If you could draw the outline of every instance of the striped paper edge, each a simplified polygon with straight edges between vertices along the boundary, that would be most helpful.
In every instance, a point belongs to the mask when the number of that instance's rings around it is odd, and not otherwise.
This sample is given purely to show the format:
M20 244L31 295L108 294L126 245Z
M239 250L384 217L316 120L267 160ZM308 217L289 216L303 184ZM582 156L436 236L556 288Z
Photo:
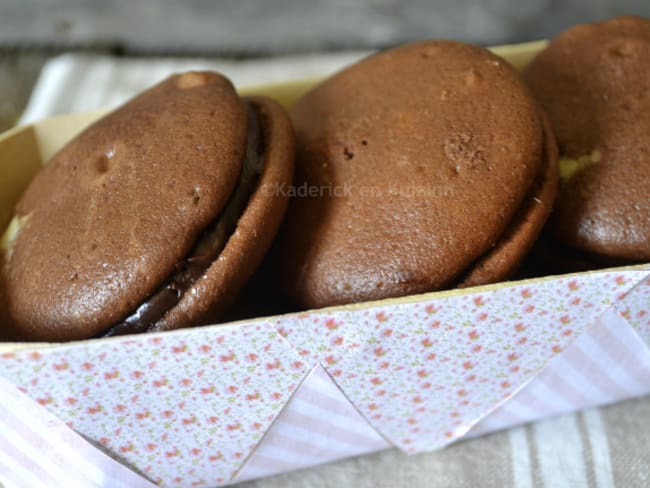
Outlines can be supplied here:
M89 443L60 420L5 379L0 376L0 470L0 485L4 488L49 488L53 487L80 488L153 488L155 485L107 455Z
M596 321L594 325L582 334L561 354L552 359L544 370L509 400L482 420L469 432L468 436L475 436L547 417L570 412L594 406L607 404L646 394L650 391L650 355L646 344L626 321L612 308Z
M613 307L582 334L561 354L552 359L544 370L509 400L474 426L465 437L473 437L527 422L642 395L650 392L650 355L646 344ZM257 478L325 463L347 457L361 455L391 447L367 422L351 404L322 367L318 366L310 374L234 481Z
M280 414L242 470L234 481L257 478L325 463L352 456L366 454L391 447L392 446L373 429L334 383L322 366L318 365L310 373L296 392L290 402Z

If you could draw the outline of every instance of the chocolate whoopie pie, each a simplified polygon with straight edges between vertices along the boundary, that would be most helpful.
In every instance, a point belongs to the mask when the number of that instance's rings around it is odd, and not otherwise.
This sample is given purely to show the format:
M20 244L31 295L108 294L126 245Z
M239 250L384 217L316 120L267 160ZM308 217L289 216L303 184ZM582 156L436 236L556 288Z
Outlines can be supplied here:
M264 191L265 185L290 185L293 169L294 140L289 118L281 107L268 98L239 98L228 79L211 72L191 72L171 77L107 115L67 144L36 176L16 206L14 218L2 240L0 284L0 322L5 333L17 339L64 340L168 329L203 324L221 314L259 264L283 217L288 199L283 194Z
M504 60L479 47L448 41L429 41L407 45L371 56L322 83L297 102L291 113L297 137L295 192L276 249L287 294L302 307L317 307L413 294L454 286L470 286L500 280L512 273L538 234L551 209L557 186L557 154L554 138L537 104L517 72Z
M560 190L557 204L549 223L554 238L560 243L582 252L593 267L613 260L646 261L650 259L650 20L633 17L621 17L603 22L576 26L555 38L531 63L525 71L525 78L548 114L557 138L560 154Z

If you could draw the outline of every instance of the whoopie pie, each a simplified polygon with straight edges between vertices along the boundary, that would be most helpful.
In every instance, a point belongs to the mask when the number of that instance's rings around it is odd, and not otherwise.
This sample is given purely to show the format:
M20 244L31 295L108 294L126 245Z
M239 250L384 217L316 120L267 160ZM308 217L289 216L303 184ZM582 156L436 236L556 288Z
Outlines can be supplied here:
M260 263L282 219L288 199L282 194L264 189L292 183L294 140L290 121L282 108L269 98L240 98L227 78L212 72L190 72L170 77L99 120L62 148L32 181L15 208L15 216L4 235L0 255L0 329L5 336L16 339L59 341L147 331L165 330L208 323L217 319Z

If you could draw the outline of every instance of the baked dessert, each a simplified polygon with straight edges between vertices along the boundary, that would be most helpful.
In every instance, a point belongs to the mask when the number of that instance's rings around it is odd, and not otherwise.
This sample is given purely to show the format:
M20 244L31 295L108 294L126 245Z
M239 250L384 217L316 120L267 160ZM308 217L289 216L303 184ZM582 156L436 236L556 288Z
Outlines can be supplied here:
M15 339L59 341L146 331L165 330L210 322L222 313L262 259L282 219L288 199L282 194L263 190L267 186L290 184L293 171L294 140L289 118L281 107L268 98L239 98L228 79L211 72L191 72L173 76L140 95L92 125L63 148L33 180L16 206L14 219L3 236L0 257L0 324L4 334Z
M626 16L602 22L576 26L555 38L531 63L525 71L525 79L548 114L557 138L560 154L560 190L557 204L549 223L550 230L556 242L582 253L592 265L649 260L650 255L650 20Z
M295 190L275 251L282 283L289 297L302 307L319 307L414 294L447 287L476 285L504 279L512 273L534 241L549 214L557 189L557 154L554 138L537 104L517 72L506 61L482 48L451 41L427 41L406 45L371 56L323 82L299 100L290 112L297 138Z

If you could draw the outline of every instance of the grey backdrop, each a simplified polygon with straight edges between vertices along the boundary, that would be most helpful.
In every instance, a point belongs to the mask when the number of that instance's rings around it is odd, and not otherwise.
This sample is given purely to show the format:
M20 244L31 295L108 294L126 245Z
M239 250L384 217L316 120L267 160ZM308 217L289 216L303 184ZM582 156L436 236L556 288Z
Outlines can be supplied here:
M576 23L602 19L623 13L650 16L650 0L576 0L565 2L557 0L341 0L76 0L0 0L0 132L12 125L25 105L40 68L49 56L71 50L134 55L177 55L241 57L353 48L380 48L415 39L430 38L449 38L485 44L496 44L550 37Z
M527 40L550 36L575 23L601 19L625 12L650 16L650 0L589 0L564 2L557 0L323 0L319 1L285 0L0 0L0 45L26 46L93 47L100 49L115 46L131 51L252 54L354 47L381 47L416 38L443 37L489 44Z

